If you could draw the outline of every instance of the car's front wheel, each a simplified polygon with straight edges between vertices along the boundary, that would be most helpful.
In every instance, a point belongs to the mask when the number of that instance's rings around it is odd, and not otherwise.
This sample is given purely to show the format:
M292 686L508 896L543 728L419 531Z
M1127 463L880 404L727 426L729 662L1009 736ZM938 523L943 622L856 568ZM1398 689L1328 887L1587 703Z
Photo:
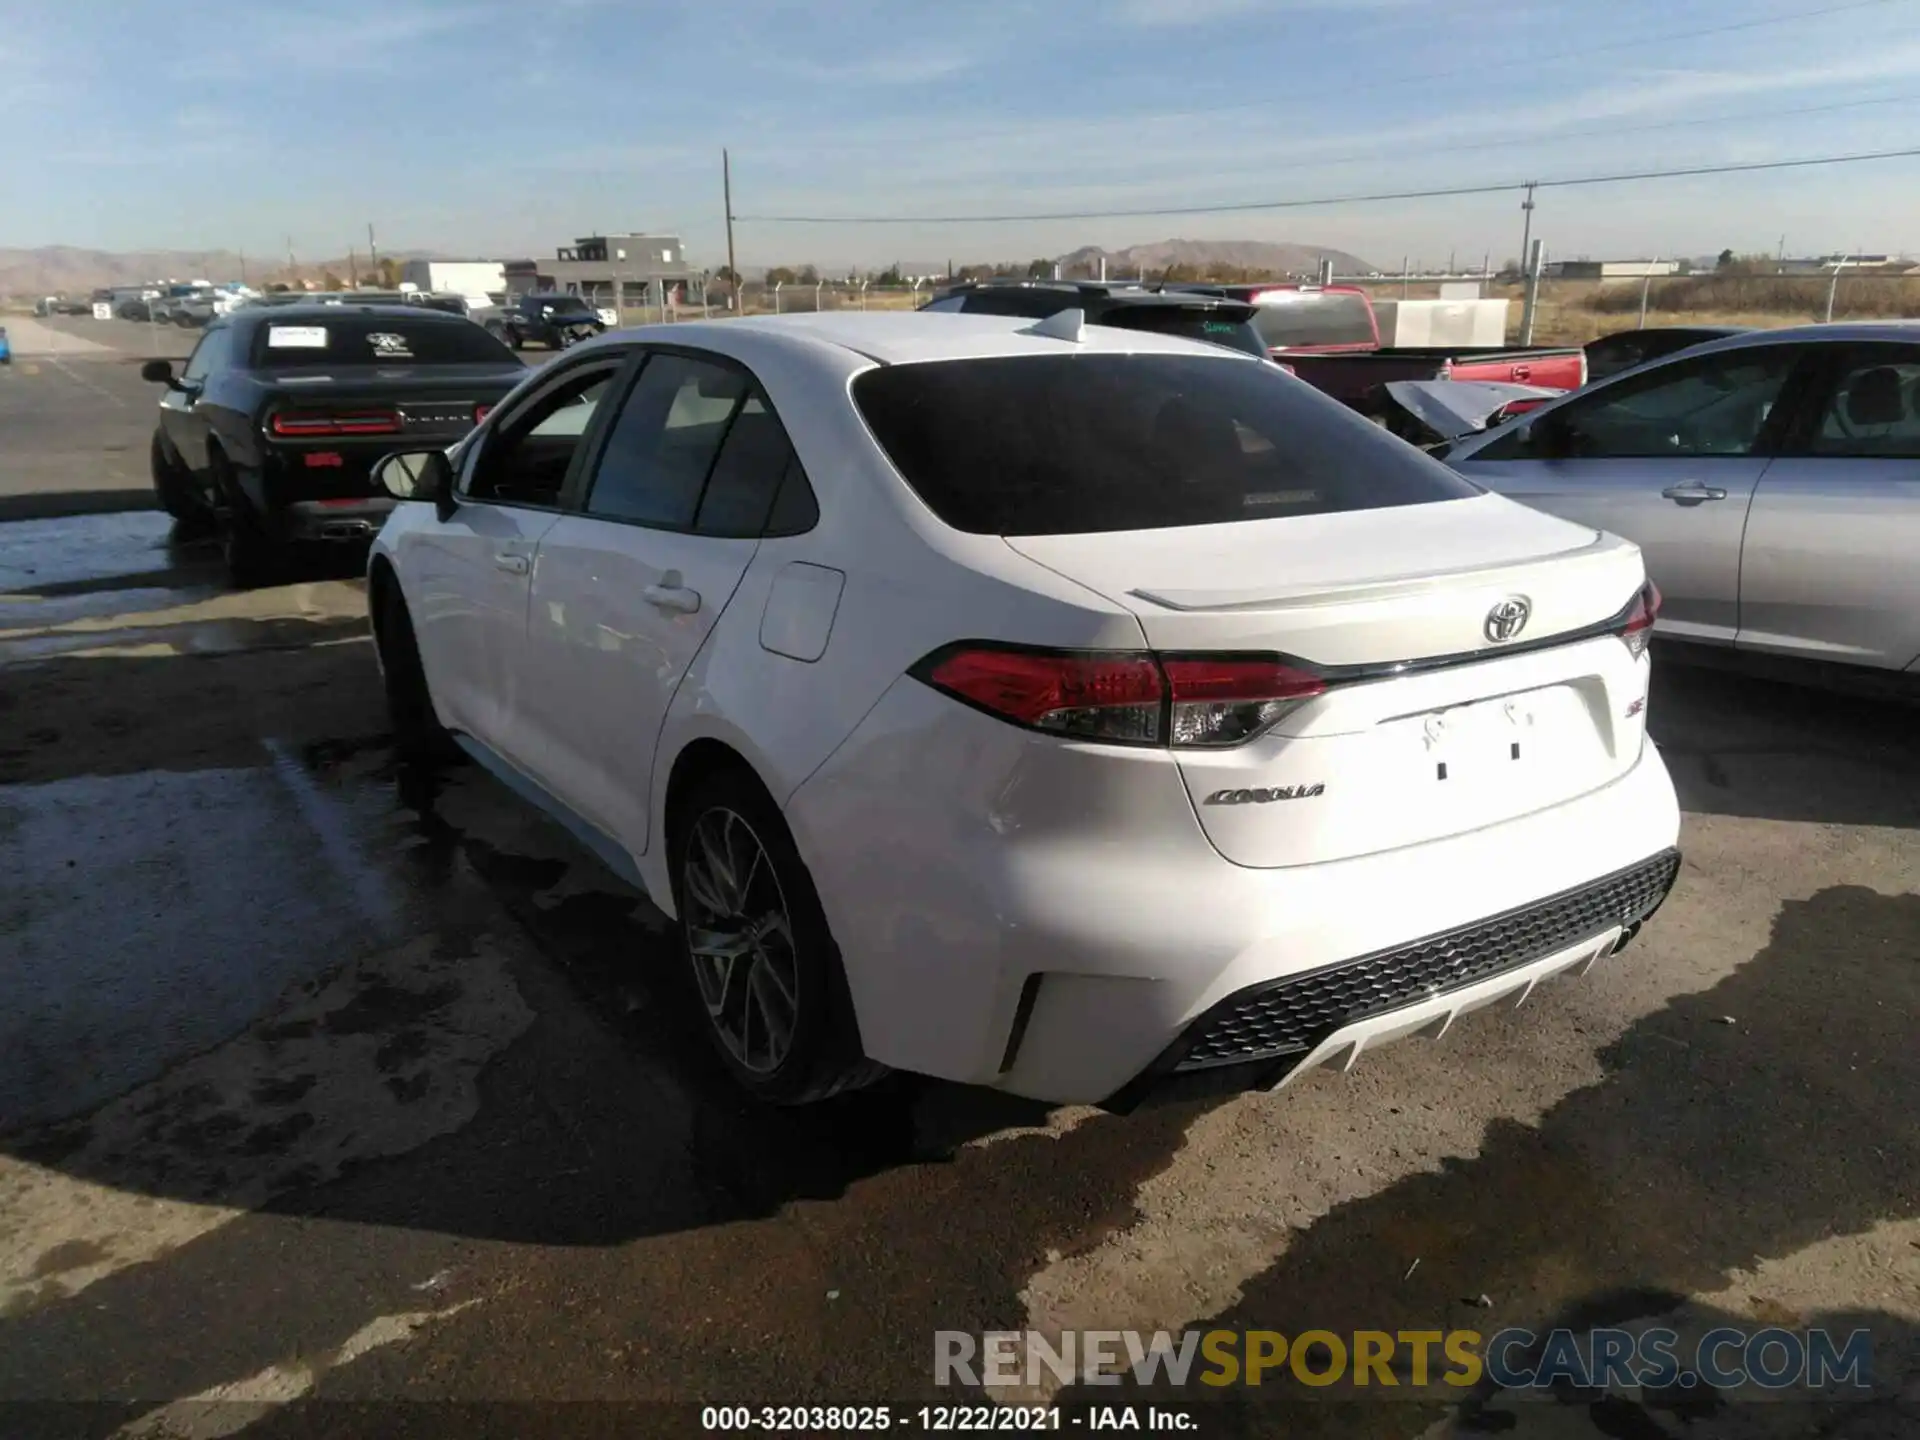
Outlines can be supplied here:
M757 780L740 768L717 770L700 779L675 807L670 834L670 860L685 949L709 1037L736 1082L763 1101L787 1106L813 1102L873 1082L888 1071L864 1057L840 960L809 873L778 810Z

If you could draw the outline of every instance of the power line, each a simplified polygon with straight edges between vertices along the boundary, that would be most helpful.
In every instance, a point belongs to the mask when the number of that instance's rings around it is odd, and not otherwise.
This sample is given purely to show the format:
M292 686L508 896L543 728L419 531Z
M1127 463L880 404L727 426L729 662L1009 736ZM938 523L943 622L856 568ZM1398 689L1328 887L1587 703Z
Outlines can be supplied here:
M1323 156L1306 156L1284 168L1290 170L1310 169L1335 164L1353 164L1413 157L1525 147L1544 147L1566 140L1652 133L1725 124L1765 121L1920 101L1920 93L1832 103L1823 105L1772 109L1625 126L1616 126L1411 149L1399 148Z
M735 215L740 223L822 225L935 225L1095 220L1225 214L1506 193L1529 188L1561 188L1846 164L1920 156L1920 148L1758 162L1720 164L1530 181L1518 181L1300 199L1087 211L1034 212L984 215Z

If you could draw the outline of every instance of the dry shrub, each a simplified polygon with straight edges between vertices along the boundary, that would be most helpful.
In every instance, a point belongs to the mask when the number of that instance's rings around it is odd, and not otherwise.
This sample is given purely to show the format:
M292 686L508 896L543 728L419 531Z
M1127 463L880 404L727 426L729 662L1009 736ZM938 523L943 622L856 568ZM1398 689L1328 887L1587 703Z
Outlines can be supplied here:
M1656 280L1647 293L1648 317L1696 316L1703 313L1758 315L1813 319L1824 316L1831 277L1825 276L1713 274ZM1834 318L1891 319L1920 315L1920 277L1842 276L1835 297ZM1641 304L1641 285L1630 283L1598 285L1579 301L1584 308L1603 314L1638 314Z

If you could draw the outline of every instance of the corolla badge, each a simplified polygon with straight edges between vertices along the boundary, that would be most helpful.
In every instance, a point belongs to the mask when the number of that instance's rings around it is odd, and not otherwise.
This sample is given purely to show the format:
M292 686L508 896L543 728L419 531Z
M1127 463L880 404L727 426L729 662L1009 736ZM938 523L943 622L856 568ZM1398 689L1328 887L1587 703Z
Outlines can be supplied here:
M1209 805L1237 805L1254 803L1261 804L1279 801L1319 797L1324 793L1324 782L1291 786L1224 789L1213 792L1206 797L1205 803Z
M1483 627L1486 638L1496 644L1510 642L1523 631L1531 615L1531 602L1526 596L1514 595L1505 598L1494 605L1487 614Z

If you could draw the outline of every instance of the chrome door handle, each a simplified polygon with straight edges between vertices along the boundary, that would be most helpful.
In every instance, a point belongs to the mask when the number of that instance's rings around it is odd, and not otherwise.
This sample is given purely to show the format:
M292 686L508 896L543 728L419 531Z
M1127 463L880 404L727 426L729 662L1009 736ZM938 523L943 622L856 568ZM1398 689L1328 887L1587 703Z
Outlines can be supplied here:
M641 591L643 598L660 609L683 614L692 614L699 610L701 602L698 592L684 587L661 585L649 585Z
M1725 488L1707 486L1697 481L1689 481L1664 489L1661 493L1663 497L1683 505L1697 504L1710 500L1725 500L1729 493Z
M528 556L507 552L502 552L495 555L494 562L497 568L509 574L526 575L530 570L530 562Z

